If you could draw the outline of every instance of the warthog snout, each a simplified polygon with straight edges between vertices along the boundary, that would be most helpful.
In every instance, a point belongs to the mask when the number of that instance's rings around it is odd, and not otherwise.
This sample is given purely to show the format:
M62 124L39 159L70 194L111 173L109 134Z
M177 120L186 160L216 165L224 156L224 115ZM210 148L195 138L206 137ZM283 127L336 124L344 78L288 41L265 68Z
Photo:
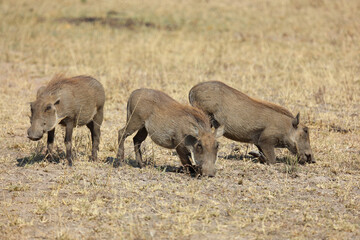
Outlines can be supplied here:
M315 163L316 162L315 159L314 159L312 154L305 154L306 157L306 161L309 163Z
M297 116L293 119L292 123L294 130L293 132L295 141L294 145L296 146L296 152L293 153L298 155L298 161L300 164L311 163L315 163L315 162L310 144L309 129L304 125L300 123L299 122L299 114L297 114Z
M313 154L309 152L310 153L305 153L299 156L298 161L300 164L311 163L316 163L315 158L314 160Z
M205 164L207 165L203 165L201 169L201 172L203 176L214 177L215 177L216 171L215 164Z
M27 136L30 140L37 141L41 139L44 133L43 131L34 131L31 126L27 131L28 136Z

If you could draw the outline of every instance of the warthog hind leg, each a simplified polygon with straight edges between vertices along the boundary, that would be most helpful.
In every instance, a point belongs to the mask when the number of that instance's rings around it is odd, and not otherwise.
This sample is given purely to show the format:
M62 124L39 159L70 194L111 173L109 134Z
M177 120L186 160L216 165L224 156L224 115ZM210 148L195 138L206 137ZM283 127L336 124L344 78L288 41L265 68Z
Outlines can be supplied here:
M134 144L134 148L136 159L136 161L139 167L142 168L144 164L142 160L142 156L140 146L141 148L141 143L145 140L148 134L148 133L145 127L144 127L140 129L134 137L133 140Z
M71 166L72 166L72 136L74 125L75 124L71 121L68 121L66 124L65 142L66 150L66 158L68 161L68 165Z
M103 119L103 111L101 108L96 114L91 122L88 123L87 126L89 129L91 133L92 145L92 155L90 159L90 160L95 161L97 160L97 153L99 150L100 137L101 133L100 129Z

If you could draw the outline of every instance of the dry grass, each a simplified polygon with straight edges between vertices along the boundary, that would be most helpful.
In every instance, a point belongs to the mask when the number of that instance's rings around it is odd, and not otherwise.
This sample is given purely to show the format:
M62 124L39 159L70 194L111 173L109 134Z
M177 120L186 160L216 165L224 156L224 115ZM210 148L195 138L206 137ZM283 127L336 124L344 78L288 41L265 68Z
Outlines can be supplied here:
M39 238L62 239L302 239L355 239L360 237L360 128L359 124L360 104L360 2L356 0L338 1L325 0L223 1L159 1L91 1L68 1L0 0L0 120L3 125L0 131L0 239L32 239ZM242 157L254 146L232 142L222 138L217 177L196 179L182 173L167 172L164 166L180 166L179 160L171 151L161 148L146 139L144 157L154 163L143 169L126 166L116 169L105 163L106 157L115 157L117 130L124 125L126 116L126 102L130 92L140 86L163 90L181 102L186 103L188 90L199 81L220 80L253 96L283 105L295 113L300 110L302 119L310 127L313 150L318 164L302 166L295 164L287 151L277 150L278 157L289 164L281 162L273 166L263 165ZM99 79L105 86L107 98L99 156L101 161L92 164L87 161L90 152L89 131L85 128L77 128L73 139L76 150L75 166L71 169L61 164L41 161L46 140L35 143L26 139L29 109L28 102L34 100L37 89L59 71L68 75L89 74ZM63 131L59 126L56 139L60 158L64 156ZM134 159L132 142L130 137L125 146L127 159Z

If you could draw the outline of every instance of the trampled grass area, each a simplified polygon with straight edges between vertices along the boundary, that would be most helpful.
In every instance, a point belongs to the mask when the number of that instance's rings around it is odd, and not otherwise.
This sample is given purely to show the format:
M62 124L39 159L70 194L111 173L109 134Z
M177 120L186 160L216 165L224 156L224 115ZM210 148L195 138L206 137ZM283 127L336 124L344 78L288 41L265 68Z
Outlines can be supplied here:
M169 1L68 1L0 0L0 120L2 124L0 131L0 239L7 239L306 239L356 239L360 237L360 120L360 2L356 0L340 1L321 0L229 1ZM150 163L146 168L140 169L127 165L114 170L106 161L109 157L115 157L117 149L117 130L125 124L127 99L132 91L141 87L154 88L164 91L180 102L187 103L188 92L194 84L207 80L219 80L252 96L282 105L294 113L301 112L301 118L310 128L311 142L317 163L309 165L298 165L287 150L277 150L278 163L271 166L263 165L247 157L247 152L256 148L250 144L235 143L222 137L216 178L194 178L177 170L181 162L172 151L157 146L148 139L144 143L143 155ZM75 129L73 141L75 155L74 168L64 165L63 129L59 126L56 131L56 143L61 163L49 163L42 160L46 139L34 143L26 138L30 111L29 102L34 100L37 88L48 82L57 72L70 76L84 74L91 75L103 83L106 91L105 114L98 163L87 162L90 151L90 134L86 127ZM125 143L126 157L130 162L134 159L132 140L130 136Z

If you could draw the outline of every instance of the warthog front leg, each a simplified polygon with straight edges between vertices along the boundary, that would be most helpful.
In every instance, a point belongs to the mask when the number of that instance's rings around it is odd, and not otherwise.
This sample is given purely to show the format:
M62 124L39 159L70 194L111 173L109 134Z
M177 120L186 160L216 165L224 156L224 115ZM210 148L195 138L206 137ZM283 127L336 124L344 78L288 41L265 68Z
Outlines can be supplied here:
M276 163L276 159L275 155L274 146L269 144L264 144L257 146L261 154L260 153L259 159L261 163L274 164Z
M54 129L48 132L47 145L46 157L49 161L53 160L53 154L52 156L53 152L54 143L55 133L55 127Z
M180 160L185 169L185 172L189 173L194 172L194 167L190 160L189 155L190 157L190 152L188 151L186 147L182 147L180 146L176 148L176 152L178 153Z
M72 166L72 136L74 125L75 124L71 121L70 121L66 123L65 138L66 154L66 158L68 161L68 165L71 166Z

